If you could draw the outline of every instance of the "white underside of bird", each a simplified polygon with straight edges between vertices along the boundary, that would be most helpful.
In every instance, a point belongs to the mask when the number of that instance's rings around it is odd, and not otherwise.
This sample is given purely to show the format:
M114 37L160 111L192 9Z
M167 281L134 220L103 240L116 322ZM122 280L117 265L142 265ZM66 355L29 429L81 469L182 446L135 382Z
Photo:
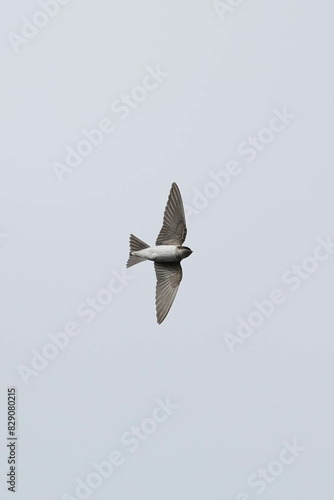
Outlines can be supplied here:
M146 248L138 251L131 252L131 255L157 262L178 262L182 259L178 256L177 245L160 245Z

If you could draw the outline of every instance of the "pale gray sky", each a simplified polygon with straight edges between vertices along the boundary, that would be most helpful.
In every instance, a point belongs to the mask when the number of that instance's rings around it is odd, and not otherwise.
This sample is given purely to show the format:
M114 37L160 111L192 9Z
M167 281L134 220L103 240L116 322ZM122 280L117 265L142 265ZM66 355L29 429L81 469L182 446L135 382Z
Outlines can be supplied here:
M18 387L17 500L86 498L228 500L253 500L261 494L266 500L327 498L332 489L332 429L334 228L333 223L333 132L332 3L296 0L235 2L88 1L24 0L0 8L2 76L0 220L1 433L6 438L7 386ZM170 313L160 327L155 321L155 275L152 263L146 262L124 272L130 232L152 245L160 229L171 182L177 182L186 206L188 229L186 243L194 252L183 264L183 280ZM8 448L1 446L1 498L12 498L6 483Z

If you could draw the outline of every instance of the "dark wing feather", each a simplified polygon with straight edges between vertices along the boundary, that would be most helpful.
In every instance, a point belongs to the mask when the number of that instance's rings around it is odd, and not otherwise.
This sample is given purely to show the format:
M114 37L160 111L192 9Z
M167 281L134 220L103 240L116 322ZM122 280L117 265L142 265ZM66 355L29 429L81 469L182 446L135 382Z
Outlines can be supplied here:
M179 287L179 285L182 279L182 269L180 263L163 263L165 264L154 262L157 281L156 286L156 308L157 322L160 324L166 317L172 305Z
M186 237L187 232L185 216L183 204L179 189L176 183L173 183L171 189L164 214L163 225L156 241L156 245L182 245Z

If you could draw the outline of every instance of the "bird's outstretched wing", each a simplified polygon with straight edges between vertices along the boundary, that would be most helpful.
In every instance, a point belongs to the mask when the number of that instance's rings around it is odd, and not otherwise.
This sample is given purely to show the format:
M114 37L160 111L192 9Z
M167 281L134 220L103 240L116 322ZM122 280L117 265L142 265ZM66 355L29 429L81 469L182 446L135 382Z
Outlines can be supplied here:
M156 309L157 321L160 325L167 315L172 305L179 287L179 285L182 279L182 269L180 263L163 263L165 264L154 262L157 281L156 286Z
M156 245L182 245L186 237L187 231L183 203L179 189L176 183L173 183L171 189L164 214L163 225L156 241Z

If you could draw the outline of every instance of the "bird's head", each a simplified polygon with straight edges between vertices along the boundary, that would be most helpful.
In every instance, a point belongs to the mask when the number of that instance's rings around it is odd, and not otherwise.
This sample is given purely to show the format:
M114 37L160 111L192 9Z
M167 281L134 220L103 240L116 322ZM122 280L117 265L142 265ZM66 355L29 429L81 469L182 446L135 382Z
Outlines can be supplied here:
M192 254L192 250L189 248L185 246L178 246L177 248L177 252L181 260L185 258L186 258Z

